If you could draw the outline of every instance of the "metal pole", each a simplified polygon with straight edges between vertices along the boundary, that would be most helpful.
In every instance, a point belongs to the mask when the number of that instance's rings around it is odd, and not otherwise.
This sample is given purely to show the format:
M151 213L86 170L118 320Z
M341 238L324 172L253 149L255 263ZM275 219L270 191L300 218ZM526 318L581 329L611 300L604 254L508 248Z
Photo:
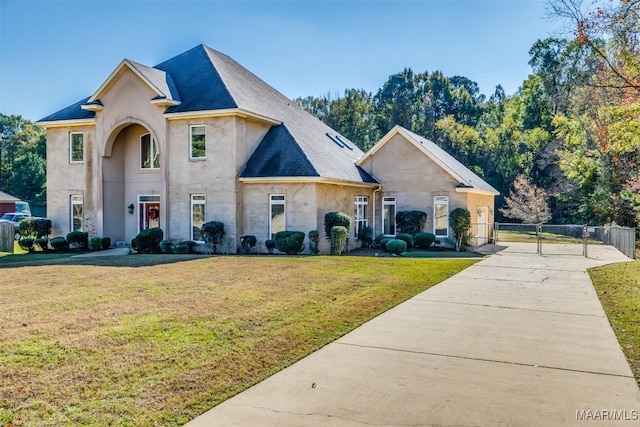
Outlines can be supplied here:
M537 224L536 227L537 247L537 253L540 255L542 255L542 247L541 234L542 228L541 224Z
M588 228L586 224L584 224L583 227L583 255L584 257L588 257Z
M494 227L492 243L493 243L493 249L492 247L493 253L496 253L497 244L498 236L498 230L499 226L497 222L494 222Z

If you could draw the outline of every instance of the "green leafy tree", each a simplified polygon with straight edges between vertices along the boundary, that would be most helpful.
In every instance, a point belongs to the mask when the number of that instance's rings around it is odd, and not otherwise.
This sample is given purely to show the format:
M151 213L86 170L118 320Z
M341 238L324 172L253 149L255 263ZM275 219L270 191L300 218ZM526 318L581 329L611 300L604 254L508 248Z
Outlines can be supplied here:
M468 240L471 226L471 217L470 213L467 209L461 208L456 208L450 212L449 217L450 225L455 237L456 241L456 250L460 250L464 240Z

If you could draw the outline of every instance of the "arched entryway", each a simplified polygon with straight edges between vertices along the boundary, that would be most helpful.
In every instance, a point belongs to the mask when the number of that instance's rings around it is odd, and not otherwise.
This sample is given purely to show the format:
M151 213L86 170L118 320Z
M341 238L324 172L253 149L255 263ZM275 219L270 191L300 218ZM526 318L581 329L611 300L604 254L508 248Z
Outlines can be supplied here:
M103 205L103 222L104 236L110 237L115 242L123 241L128 243L141 229L152 227L162 227L163 211L162 206L163 178L158 144L153 132L143 124L135 121L122 124L114 129L106 143L102 167Z

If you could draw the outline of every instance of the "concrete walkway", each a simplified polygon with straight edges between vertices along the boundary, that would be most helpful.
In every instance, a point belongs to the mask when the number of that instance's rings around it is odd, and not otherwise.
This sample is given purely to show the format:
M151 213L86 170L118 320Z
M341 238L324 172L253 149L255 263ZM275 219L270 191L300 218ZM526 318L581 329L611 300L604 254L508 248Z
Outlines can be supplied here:
M295 364L218 406L189 423L188 427L231 426L544 426L640 425L640 391L596 295L585 269L609 263L630 260L610 246L590 246L588 259L577 255L562 255L562 246L545 245L551 255L535 256L535 244L510 244L507 248L387 312Z

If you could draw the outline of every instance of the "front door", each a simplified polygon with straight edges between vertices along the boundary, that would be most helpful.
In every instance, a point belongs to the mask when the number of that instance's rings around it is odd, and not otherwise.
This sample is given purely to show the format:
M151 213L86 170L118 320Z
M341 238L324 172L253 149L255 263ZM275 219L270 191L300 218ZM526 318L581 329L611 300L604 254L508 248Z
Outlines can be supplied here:
M138 230L141 231L148 228L155 228L160 227L160 196L151 195L153 196L139 196L138 210L139 214L138 225Z

